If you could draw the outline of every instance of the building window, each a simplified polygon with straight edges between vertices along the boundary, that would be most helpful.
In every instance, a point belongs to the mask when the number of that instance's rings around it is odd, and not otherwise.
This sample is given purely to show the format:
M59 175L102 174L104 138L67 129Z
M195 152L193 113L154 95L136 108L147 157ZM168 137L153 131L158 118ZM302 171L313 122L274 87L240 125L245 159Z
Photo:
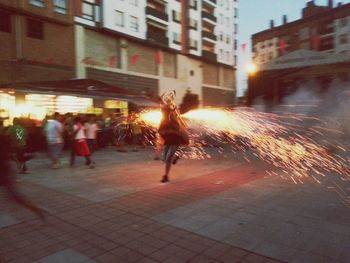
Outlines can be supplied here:
M238 44L237 40L234 40L234 50L237 50L238 46Z
M11 17L10 13L2 11L0 11L0 31L4 32L11 33Z
M133 16L130 16L130 29L135 32L138 32L139 29L138 26L139 28L138 23L138 18Z
M226 35L226 43L229 44L230 44L230 36L228 35Z
M44 7L44 0L30 0L29 3L34 6L40 7Z
M130 0L130 3L129 1L130 5L137 6L138 6L138 0Z
M224 17L222 13L220 14L219 15L220 24L224 24Z
M220 48L219 53L220 60L223 60L224 58L224 52L222 48L221 50Z
M228 51L226 51L226 61L229 61L230 59L230 52Z
M234 8L234 18L238 18L238 8Z
M173 34L173 43L176 44L180 44L181 43L180 40L180 34L175 32Z
M89 20L94 20L94 4L93 4L89 1L84 1L82 7L82 17Z
M67 14L67 5L66 0L54 0L54 11L61 14Z
M234 24L234 34L237 34L238 32L238 25L236 24Z
M197 10L197 0L190 0L189 5L189 7L195 10Z
M116 10L115 15L115 21L117 22L115 22L117 26L124 27L124 13Z
M220 32L219 38L220 36L220 41L223 41L223 36L224 38L223 32Z
M43 22L40 21L27 18L27 36L33 38L39 39L43 39L44 37Z
M234 59L234 65L236 66L238 61L237 60L237 56L235 54Z
M230 27L230 18L228 17L226 17L226 26L229 27Z
M347 17L343 17L345 18L341 18L339 21L339 25L340 27L344 27L347 26L348 22Z
M180 12L178 12L174 10L172 10L172 13L173 21L176 22L180 23L181 19L180 21L181 18L180 17Z
M343 34L339 35L339 43L340 45L345 44L347 44L348 43L347 34Z
M193 39L190 39L190 47L189 48L193 50L197 50L198 48L198 41Z
M197 27L198 25L196 20L190 18L189 21L189 28L196 30L197 30Z

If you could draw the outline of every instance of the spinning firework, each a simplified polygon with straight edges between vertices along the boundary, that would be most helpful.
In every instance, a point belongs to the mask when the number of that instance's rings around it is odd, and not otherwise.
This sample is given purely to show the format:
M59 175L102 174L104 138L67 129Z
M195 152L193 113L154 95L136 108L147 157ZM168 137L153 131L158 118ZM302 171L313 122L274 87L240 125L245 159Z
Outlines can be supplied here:
M302 183L304 178L311 178L320 184L322 179L328 174L335 174L343 181L350 181L349 159L344 158L339 155L331 155L329 152L329 146L342 151L345 155L347 151L345 146L324 139L326 130L320 126L313 125L313 128L305 128L304 121L320 124L322 122L315 118L310 118L300 114L298 115L282 114L280 115L268 113L256 112L250 109L242 108L238 108L233 111L229 110L211 108L213 109L200 109L191 111L183 115L190 128L191 134L191 146L182 152L184 156L190 158L202 159L210 157L203 146L209 143L203 138L210 138L210 141L214 141L234 151L253 151L253 155L273 166L280 169L283 172L278 174L284 178L290 178L296 183ZM146 125L156 128L158 125L162 116L159 111L150 111L146 112L142 112L139 117ZM315 138L323 137L322 144L316 142Z

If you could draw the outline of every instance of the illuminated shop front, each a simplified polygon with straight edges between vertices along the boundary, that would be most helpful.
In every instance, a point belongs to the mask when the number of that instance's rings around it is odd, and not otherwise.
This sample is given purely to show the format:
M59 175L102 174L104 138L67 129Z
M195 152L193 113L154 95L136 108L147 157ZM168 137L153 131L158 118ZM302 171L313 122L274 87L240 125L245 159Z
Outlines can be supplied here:
M77 96L65 95L39 94L28 94L16 93L12 91L0 91L0 118L5 121L4 125L7 126L12 123L13 118L18 117L24 117L40 121L44 119L46 115L50 115L56 112L63 114L69 113L76 114L92 114L101 115L105 113L108 114L114 111L120 112L124 114L128 114L128 102L115 99L107 99L89 98ZM103 106L101 107L95 107L94 103Z
M136 95L127 90L122 89L103 82L91 79L75 79L71 80L49 81L3 84L0 88L0 117L10 124L14 117L25 117L40 121L44 119L46 115L56 112L63 114L69 113L78 114L92 114L101 115L106 118L115 113L121 113L125 116L127 115L131 105L143 105L146 107L156 104L144 96Z

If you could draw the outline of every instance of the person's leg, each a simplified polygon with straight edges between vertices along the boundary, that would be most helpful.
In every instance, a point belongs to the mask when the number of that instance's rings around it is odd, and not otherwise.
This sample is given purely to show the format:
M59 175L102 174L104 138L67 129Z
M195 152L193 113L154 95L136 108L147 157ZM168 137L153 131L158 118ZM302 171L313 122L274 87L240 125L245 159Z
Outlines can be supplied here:
M70 156L70 166L73 166L75 162L75 143L73 139L70 144L71 149Z
M88 146L91 153L95 152L94 151L94 140L92 139L87 139Z
M169 174L173 158L178 148L178 146L174 145L169 145L166 147L167 149L164 156L165 168L165 174L162 179L161 182L168 182L169 180Z
M28 209L39 216L43 221L45 217L42 210L39 208L37 206L24 196L20 194L16 186L15 182L12 177L11 179L12 174L11 169L8 165L1 165L0 167L2 171L2 175L3 179L2 181L6 191L11 199L18 204Z

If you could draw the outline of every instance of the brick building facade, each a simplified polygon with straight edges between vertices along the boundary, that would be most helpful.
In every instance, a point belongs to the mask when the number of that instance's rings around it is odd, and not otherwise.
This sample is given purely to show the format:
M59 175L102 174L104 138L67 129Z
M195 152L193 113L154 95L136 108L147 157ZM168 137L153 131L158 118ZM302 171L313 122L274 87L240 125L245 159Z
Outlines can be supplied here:
M46 5L39 1L18 1L0 0L0 7L0 39L2 44L0 46L0 62L2 70L0 74L0 83L46 80L54 80L69 79L74 77L75 51L74 53L73 9L71 3L64 7L55 6L53 1L47 1Z
M248 101L251 105L257 97L263 97L267 103L271 105L281 103L284 97L297 90L301 83L312 80L317 84L319 90L323 90L329 86L333 79L339 79L343 81L350 78L350 4L339 4L333 7L333 1L329 0L327 6L317 6L314 1L309 1L306 6L302 11L302 18L288 23L286 16L283 16L282 25L276 27L272 21L269 29L254 34L252 38L253 56L253 61L256 65L258 70L254 75L249 76L248 85Z

